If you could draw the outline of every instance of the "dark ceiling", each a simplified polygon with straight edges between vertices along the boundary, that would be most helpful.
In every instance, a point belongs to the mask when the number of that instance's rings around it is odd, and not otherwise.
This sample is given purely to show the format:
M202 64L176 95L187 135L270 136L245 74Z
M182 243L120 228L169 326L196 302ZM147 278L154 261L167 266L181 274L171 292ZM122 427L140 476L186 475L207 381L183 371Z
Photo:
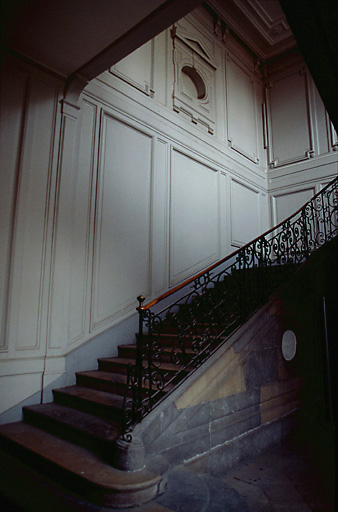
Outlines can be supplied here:
M38 63L65 78L77 73L90 80L182 17L203 2L201 0L31 0L1 0L1 44L6 47Z
M201 4L201 0L1 0L1 45L40 64L56 73L68 81L75 75L89 81L122 58ZM281 6L315 82L336 130L338 130L338 0L280 0ZM251 29L256 31L256 43L264 31L255 29L259 26L257 15L260 9L268 14L280 10L278 3L274 0L274 8L264 0L209 0L209 5L237 23L242 20L243 37L250 36ZM263 53L267 51L267 47L260 46L259 50ZM237 10L238 16L234 18Z

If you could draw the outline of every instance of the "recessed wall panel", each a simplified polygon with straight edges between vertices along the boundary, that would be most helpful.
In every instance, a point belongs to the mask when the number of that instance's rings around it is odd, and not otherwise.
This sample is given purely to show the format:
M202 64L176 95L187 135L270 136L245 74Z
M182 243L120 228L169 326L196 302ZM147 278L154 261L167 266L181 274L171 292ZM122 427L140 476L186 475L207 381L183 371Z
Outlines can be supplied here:
M14 406L41 391L42 372L44 368L39 368L40 372L36 371L28 374L26 373L10 375L0 375L0 414L11 409Z
M6 307L7 283L10 261L10 256L13 215L14 213L13 209L15 202L15 183L20 162L21 138L23 131L23 125L25 117L25 102L27 90L27 76L23 74L3 70L1 74L1 93L0 142L0 154L1 162L0 166L1 170L0 175L0 221L1 225L0 234L0 348L7 348L7 341L5 331L6 327L4 315Z
M171 177L171 228L170 237L171 245L170 249L171 265L170 283L175 284L218 259L218 228L219 224L218 209L217 173L212 169L182 153L173 150Z
M139 130L108 115L103 115L101 135L102 139L99 169L95 237L92 312L92 327L111 318L136 304L136 297L141 294L149 296L150 228L150 198L151 182L152 138Z
M245 185L232 179L231 186L231 244L236 247L240 247L256 237L261 233L261 219L259 198L259 192L252 189Z
M299 161L308 158L313 150L311 127L309 115L308 95L306 73L302 70L296 72L283 77L270 83L267 90L267 94L269 99L270 115L270 139L269 162L270 166L273 167Z
M314 84L313 86L315 106L316 121L317 127L317 133L318 153L321 154L328 153L330 145L330 134L328 133L327 120L327 116L323 102Z
M303 189L298 191L277 195L273 197L274 224L278 224L294 213L308 201L315 193L315 189L311 187L312 188Z
M9 343L17 349L39 349L41 340L40 323L41 319L40 315L43 302L42 290L43 280L48 194L49 181L52 159L51 145L53 140L54 134L57 93L56 87L46 81L32 80L30 86L29 98L27 106L26 123L21 156L21 168L18 189L18 197L13 247L11 274L11 283L9 297L9 316L8 331Z
M154 43L153 40L146 43L112 67L111 72L147 94L151 93L153 89L153 47Z
M234 61L228 58L226 62L227 103L227 120L228 142L231 147L245 156L256 162L258 157L257 142L257 125L256 121L255 88L254 81L250 74L243 69Z
M73 141L75 137L71 137L71 131L75 129L74 122L70 119L65 119L62 168L60 170L60 176L58 210L56 221L55 248L51 305L50 337L49 348L57 348L66 344L70 344L84 334L86 318L85 313L89 250L88 241L90 225L90 208L96 113L96 107L83 100L81 116L81 131L79 140L78 159L73 158L72 154L75 150L72 146L67 148L67 140Z
M168 181L168 143L159 139L156 142L156 149L155 153L156 157L155 166L155 170L153 180L153 193L152 202L153 206L152 225L152 259L151 263L152 269L152 295L158 295L167 289L168 273Z

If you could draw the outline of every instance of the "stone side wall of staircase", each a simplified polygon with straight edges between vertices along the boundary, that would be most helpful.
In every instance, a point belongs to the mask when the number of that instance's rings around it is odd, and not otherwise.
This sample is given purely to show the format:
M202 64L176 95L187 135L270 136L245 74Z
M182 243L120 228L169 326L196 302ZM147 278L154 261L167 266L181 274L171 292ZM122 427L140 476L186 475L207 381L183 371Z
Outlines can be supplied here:
M125 385L125 374L96 371L78 374L81 378L77 386L55 390L55 403L25 408L25 421L0 426L0 448L5 474L0 483L0 490L21 505L30 501L30 511L49 510L62 510L60 503L73 503L69 510L90 510L89 503L107 507L126 507L148 501L165 489L165 474L169 467L182 463L197 465L212 474L223 472L252 457L277 443L295 427L308 429L327 414L331 414L329 396L335 382L327 382L325 331L328 335L332 374L336 351L334 343L337 333L336 313L338 303L337 238L314 254L278 292L241 327L201 366L158 404L131 432L133 439L129 446L134 457L145 457L145 465L134 459L139 471L122 471L116 468L116 441L121 431L121 408L123 397L115 392ZM283 332L291 328L297 336L297 350L295 358L288 362L283 359L281 347ZM125 362L117 359L104 363L124 366ZM84 387L85 379L94 380L93 387ZM326 304L326 330L323 316L323 297ZM115 383L111 381L113 375L121 377ZM86 502L80 509L81 500Z
M201 367L146 418L143 423L136 427L134 434L142 439L148 459L161 460L165 467L184 462L196 463L210 461L210 472L223 471L256 452L258 453L281 440L288 432L291 415L299 408L300 381L294 361L288 363L283 357L281 347L283 333L289 324L278 314L276 298L259 311L241 328Z
M334 384L326 379L331 366L331 376L336 355L334 341L338 333L335 312L338 305L338 271L336 263L338 255L338 242L336 238L314 254L308 262L243 326L201 367L144 420L134 431L142 439L148 459L160 459L165 466L186 462L190 464L203 464L212 475L226 470L277 443L291 432L304 432L316 423L327 420L333 412L330 408L330 397ZM289 328L295 333L297 340L296 356L290 361L285 361L282 352L282 335ZM325 347L325 320L327 330L328 353ZM323 299L326 299L326 321L324 317Z

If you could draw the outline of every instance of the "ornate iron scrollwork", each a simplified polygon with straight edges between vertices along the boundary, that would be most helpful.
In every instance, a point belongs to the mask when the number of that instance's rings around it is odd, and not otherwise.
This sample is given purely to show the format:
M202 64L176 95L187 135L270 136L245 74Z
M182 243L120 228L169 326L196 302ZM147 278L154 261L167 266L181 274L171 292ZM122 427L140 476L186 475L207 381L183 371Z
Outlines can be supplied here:
M169 392L188 374L201 365L238 326L265 302L274 289L319 247L337 235L338 231L338 177L300 209L285 221L240 249L206 271L187 281L173 291L152 302L152 306L144 306L144 296L138 297L139 305L139 333L137 339L137 353L135 365L130 364L127 373L127 390L124 402L124 440L131 441L132 437L131 432L135 425L143 419L163 397L165 393ZM173 296L171 304L159 310L158 305L164 299L168 299L169 295ZM179 291L180 298L174 298ZM170 345L169 339L174 340Z

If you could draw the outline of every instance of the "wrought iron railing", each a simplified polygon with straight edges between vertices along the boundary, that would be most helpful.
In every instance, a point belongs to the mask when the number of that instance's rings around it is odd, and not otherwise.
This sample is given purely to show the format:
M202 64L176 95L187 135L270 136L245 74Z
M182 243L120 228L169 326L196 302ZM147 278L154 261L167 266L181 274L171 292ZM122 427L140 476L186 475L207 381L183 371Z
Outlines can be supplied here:
M145 305L145 297L139 296L139 333L137 337L137 352L135 365L129 365L127 376L127 391L124 401L124 439L131 439L130 432L154 407L169 392L189 374L202 364L228 337L238 327L264 303L275 289L309 257L313 252L338 234L338 178L336 178L293 215L281 223L214 265Z

